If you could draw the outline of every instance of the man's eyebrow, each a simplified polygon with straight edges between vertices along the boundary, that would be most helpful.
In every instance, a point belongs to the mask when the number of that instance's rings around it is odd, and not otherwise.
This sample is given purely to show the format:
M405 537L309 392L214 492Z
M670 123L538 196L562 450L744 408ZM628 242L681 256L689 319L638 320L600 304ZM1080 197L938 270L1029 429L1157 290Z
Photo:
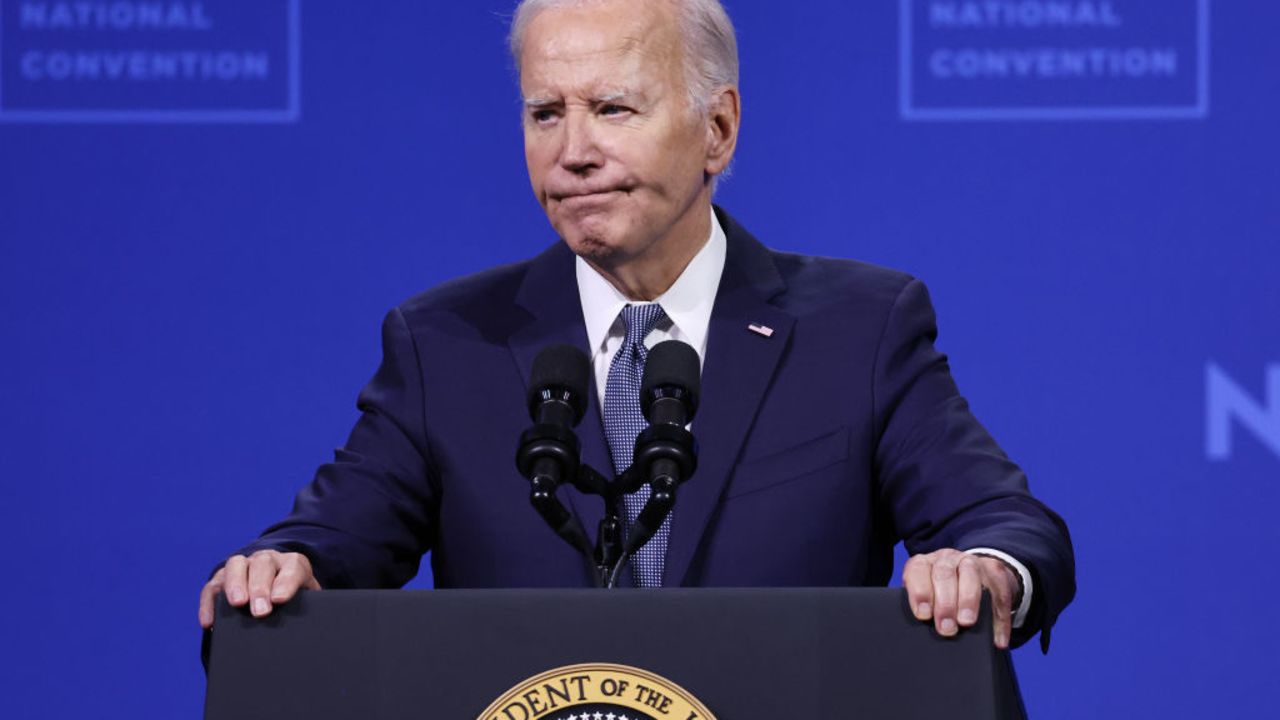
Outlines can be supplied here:
M595 94L589 98L590 103L597 105L612 103L624 100L638 99L642 97L641 93L631 90L619 89L604 91ZM526 108L533 109L543 108L562 104L562 99L546 96L532 96L524 98L523 103Z
M626 89L612 89L597 93L590 100L595 104L604 104L613 103L626 100L630 101L634 101L642 98L642 94L637 91Z

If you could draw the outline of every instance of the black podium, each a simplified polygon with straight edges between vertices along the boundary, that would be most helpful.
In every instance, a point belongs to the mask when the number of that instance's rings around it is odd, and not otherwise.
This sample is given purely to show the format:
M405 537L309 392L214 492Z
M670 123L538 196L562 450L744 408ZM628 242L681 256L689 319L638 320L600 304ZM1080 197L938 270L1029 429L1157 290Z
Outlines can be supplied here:
M994 650L986 606L980 626L947 640L911 616L901 589L844 589L677 589L643 590L328 591L307 593L260 622L221 603L212 639L206 705L206 720L328 718L472 720L520 682L555 668L583 663L612 663L641 668L671 681L698 698L717 720L761 720L779 718L1025 718L1008 652ZM498 720L556 720L569 715L516 708Z

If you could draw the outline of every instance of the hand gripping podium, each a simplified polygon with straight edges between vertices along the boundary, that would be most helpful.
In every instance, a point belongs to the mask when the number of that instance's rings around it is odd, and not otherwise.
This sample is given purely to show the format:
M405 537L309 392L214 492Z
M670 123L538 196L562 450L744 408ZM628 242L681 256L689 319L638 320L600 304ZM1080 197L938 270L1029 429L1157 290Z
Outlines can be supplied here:
M947 640L911 616L901 588L786 589L324 591L305 593L261 622L220 602L210 649L206 720L361 718L375 720L640 720L644 717L703 720L703 713L668 697L683 689L717 720L905 718L1025 718L1009 654L993 648L987 598L978 626ZM615 695L619 709L602 713L582 704L590 693ZM615 664L635 671L610 674ZM570 666L589 669L553 673ZM676 687L663 691L662 679Z

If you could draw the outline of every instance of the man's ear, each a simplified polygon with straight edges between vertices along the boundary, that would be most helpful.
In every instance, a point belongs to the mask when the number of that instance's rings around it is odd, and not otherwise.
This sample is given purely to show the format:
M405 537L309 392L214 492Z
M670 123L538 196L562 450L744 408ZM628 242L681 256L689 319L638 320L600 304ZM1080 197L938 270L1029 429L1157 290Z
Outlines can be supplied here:
M706 164L704 170L710 176L720 175L729 165L735 152L741 119L741 99L737 87L727 87L720 90L711 101L707 114L708 147Z

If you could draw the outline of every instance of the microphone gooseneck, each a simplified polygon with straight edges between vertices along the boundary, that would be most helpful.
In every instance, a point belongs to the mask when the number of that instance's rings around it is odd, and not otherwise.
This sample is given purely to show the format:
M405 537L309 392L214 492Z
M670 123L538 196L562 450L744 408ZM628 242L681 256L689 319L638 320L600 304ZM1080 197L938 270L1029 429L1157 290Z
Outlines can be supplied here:
M579 475L581 445L573 429L580 421L585 411L590 377L590 361L582 351L570 345L556 345L545 349L534 359L527 402L530 416L534 424L521 435L516 455L517 469L531 482L530 503L557 534L589 558L594 554L591 543L579 520L566 508L555 494L562 482L575 482Z
M693 436L685 427L696 414L700 392L700 363L698 355L690 345L676 341L664 341L650 349L646 361L640 396L641 408L650 425L637 436L632 467L626 471L620 481L625 492L631 492L646 484L650 486L650 495L628 532L620 561L610 574L607 587L616 584L621 567L654 536L674 507L677 487L692 476L696 469L697 447Z

